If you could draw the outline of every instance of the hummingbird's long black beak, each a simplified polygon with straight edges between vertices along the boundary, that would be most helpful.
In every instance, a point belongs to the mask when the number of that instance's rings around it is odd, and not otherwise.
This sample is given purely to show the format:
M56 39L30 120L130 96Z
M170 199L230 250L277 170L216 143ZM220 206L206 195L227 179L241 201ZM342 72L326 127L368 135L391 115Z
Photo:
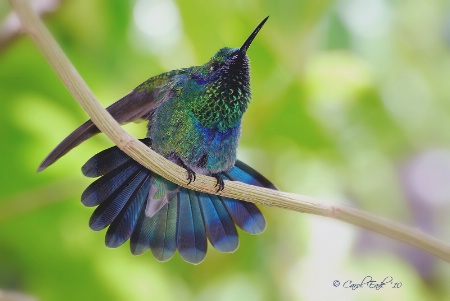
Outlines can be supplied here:
M252 33L246 40L242 46L240 47L239 51L245 53L248 49L250 45L258 33L269 17L268 15L266 18L262 20Z

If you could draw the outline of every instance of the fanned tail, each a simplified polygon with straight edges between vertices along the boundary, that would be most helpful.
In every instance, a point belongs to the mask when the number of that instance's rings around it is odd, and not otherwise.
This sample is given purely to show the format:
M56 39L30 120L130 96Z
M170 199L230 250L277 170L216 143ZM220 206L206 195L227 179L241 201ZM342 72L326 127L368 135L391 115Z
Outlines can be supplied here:
M251 234L258 234L264 231L266 223L263 215L256 205L234 199L193 191L174 184L138 164L115 146L99 153L86 162L82 169L84 175L91 177L101 177L88 186L82 195L82 203L87 206L98 206L92 214L89 225L94 230L101 230L108 226L105 242L108 247L118 247L130 238L130 249L134 255L143 254L148 248L159 261L167 261L178 251L184 260L193 264L198 264L206 257L208 239L213 247L222 252L232 252L237 249L239 242L236 226ZM276 189L268 180L244 163L237 161L231 171L220 173L225 180L240 181L254 185ZM150 145L150 139L142 139L143 143Z

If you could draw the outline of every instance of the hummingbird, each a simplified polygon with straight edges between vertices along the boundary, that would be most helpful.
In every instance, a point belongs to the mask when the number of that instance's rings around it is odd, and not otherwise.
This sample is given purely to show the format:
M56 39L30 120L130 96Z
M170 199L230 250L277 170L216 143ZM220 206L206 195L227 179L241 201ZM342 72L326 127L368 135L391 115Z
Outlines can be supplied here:
M241 121L251 99L248 51L250 45L269 17L265 17L239 48L222 48L204 65L174 70L150 78L135 88L131 92L108 107L107 111L121 124L141 120L148 121L146 137L141 141L166 158L187 170L187 185L196 179L196 173L216 177L218 192L224 188L224 180L237 181L266 188L277 189L272 183L259 173L235 158L241 129ZM111 147L93 156L82 167L82 173L88 177L98 178L88 186L82 194L81 201L86 207L97 206L89 221L90 228L97 231L107 228L105 242L107 247L115 248L130 240L131 254L138 255L150 249L154 257L161 262L171 259L177 250L184 260L193 264L199 264L206 256L208 242L220 252L233 252L237 249L239 242L236 226L251 234L259 234L264 231L266 224L264 216L255 204L217 195L199 192L182 187L169 181L137 163L117 147ZM88 120L69 135L43 160L37 171L42 171L79 144L100 132L92 121Z

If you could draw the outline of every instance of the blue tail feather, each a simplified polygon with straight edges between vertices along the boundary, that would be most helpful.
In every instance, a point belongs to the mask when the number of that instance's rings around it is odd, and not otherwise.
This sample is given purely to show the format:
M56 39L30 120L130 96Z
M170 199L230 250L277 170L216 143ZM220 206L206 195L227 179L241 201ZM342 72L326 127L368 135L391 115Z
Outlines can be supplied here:
M82 173L87 177L93 177L93 178L105 175L127 162L134 162L130 157L116 147L111 147L95 155L86 162L82 167ZM146 138L144 139L140 139L141 142L148 145L151 139Z
M158 220L156 217L156 215L151 218L147 217L145 213L145 204L140 212L138 220L130 239L130 249L133 255L140 255L147 251L150 247L150 243L154 240L154 235Z
M179 209L177 231L178 236L177 239L177 245L179 252L183 259L194 264L199 264L205 258L207 249L207 241L204 222L201 213L198 197L194 191L186 189L182 189L179 193Z
M119 167L108 174L98 179L88 186L81 196L81 201L84 205L89 207L98 205L119 191L123 190L129 181L134 175L138 173L139 167L136 163L131 163L131 165L125 164Z
M177 197L178 196L174 195L165 206L154 216L158 220L154 237L150 244L151 250L154 257L160 261L166 261L172 258L176 250L176 242L177 206Z
M90 220L90 225L91 229L96 230L100 230L104 228L113 222L122 210L125 205L132 196L143 180L146 176L145 170L140 170L137 174L133 176L128 184L123 190L119 190L117 194L114 194L109 198L103 202L95 209L93 214Z
M87 177L91 177L93 178L105 175L115 169L119 166L129 161L132 161L132 159L124 153L116 151L114 148L109 148L97 154L88 160L82 167L82 173Z
M143 181L139 185L136 189L133 195L129 200L125 206L117 217L111 224L108 229L105 238L105 242L107 246L111 248L120 246L127 240L129 239L134 229L138 219L139 214L143 207L146 200L150 184L150 176L148 172Z
M212 245L218 250L222 252L232 252L237 249L239 241L237 232L234 224L229 214L220 198L215 195L211 195L204 193L198 193L200 202L200 206L205 223L207 236Z
M224 197L220 197L224 203L234 222L243 230L248 233L253 234L258 234L262 233L265 229L266 224L264 216L256 205L252 203L240 201L235 199ZM227 180L232 180L224 173L223 178Z
M256 205L234 199L197 192L178 186L160 177L136 163L115 146L94 156L83 167L83 173L88 176L102 176L86 188L82 196L82 203L88 206L99 205L94 211L90 220L90 227L95 230L100 230L108 226L105 240L107 247L118 247L129 239L132 254L139 255L150 249L155 258L161 261L170 260L177 249L185 261L197 264L205 259L208 239L213 247L222 252L234 252L239 244L236 225L247 233L258 234L264 231L266 223L263 215ZM277 189L268 180L244 163L237 161L235 166L229 171L221 173L223 179L243 182L268 188ZM166 194L166 204L153 215L149 213L153 207L148 203L162 201L163 197L154 193ZM142 142L150 143L148 138ZM151 195L150 190L156 195Z
M230 170L224 173L230 180L235 181L239 181L247 184L278 190L270 181L253 169L241 161L237 160L234 167Z
M232 217L234 222L243 230L248 233L253 234L258 234L262 233L265 229L266 224L264 216L255 204L241 201L234 199L221 197L228 211Z

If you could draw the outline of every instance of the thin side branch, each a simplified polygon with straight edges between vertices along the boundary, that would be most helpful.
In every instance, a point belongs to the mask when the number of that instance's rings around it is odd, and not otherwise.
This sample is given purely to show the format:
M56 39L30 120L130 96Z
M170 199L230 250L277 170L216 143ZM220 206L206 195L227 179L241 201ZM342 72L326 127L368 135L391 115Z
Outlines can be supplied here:
M87 113L98 128L103 132L121 149L140 164L173 182L186 188L186 171L182 168L159 155L126 132L99 103L90 89L80 76L39 18L30 8L26 0L10 0L21 20L23 27L46 57L75 98ZM450 263L450 246L439 240L424 233L393 221L378 217L369 213L342 205L325 205L325 201L306 196L287 193L253 186L238 182L225 181L225 189L218 194L224 196L267 206L283 208L290 210L329 217L377 232L428 252ZM196 181L189 185L190 189L216 194L216 179L198 174Z
M0 24L0 52L4 50L23 33L17 16L12 10L4 19ZM33 1L31 4L35 12L42 17L54 12L58 9L60 5L63 0L40 0L38 1Z

